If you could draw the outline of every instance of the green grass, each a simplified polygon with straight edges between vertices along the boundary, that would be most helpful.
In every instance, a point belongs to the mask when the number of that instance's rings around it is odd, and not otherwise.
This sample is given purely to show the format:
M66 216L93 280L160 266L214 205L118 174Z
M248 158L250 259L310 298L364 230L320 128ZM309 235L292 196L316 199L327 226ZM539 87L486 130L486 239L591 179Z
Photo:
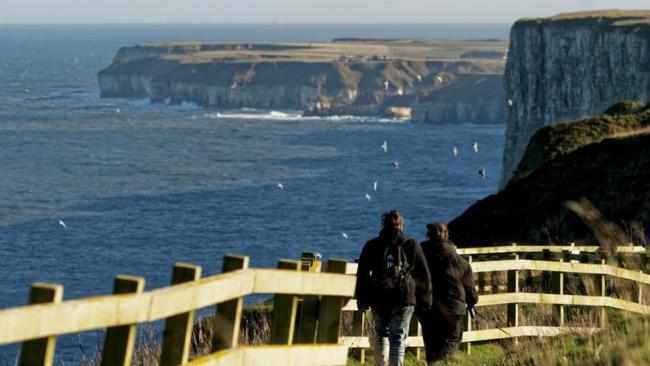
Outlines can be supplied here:
M460 352L450 359L435 364L442 366L481 366L558 365L567 366L600 365L604 366L615 365L650 365L650 316L633 316L617 311L608 312L610 325L607 330L591 335L571 335L553 338L534 338L522 339L518 345L511 341L478 345L473 345L471 354ZM412 353L408 353L405 362L405 366L420 366L425 365L424 361L416 359ZM350 358L347 366L364 366L373 365L371 354L364 365Z

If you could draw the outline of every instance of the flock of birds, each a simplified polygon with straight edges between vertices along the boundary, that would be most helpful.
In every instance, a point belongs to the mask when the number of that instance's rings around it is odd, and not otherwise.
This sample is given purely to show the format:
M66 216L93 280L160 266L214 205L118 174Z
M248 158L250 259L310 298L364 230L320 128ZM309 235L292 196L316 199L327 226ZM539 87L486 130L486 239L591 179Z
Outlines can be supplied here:
M481 179L486 179L487 175L485 168L482 168L477 172ZM459 153L458 146L454 145L451 152L454 158L458 157ZM479 150L479 145L477 141L472 144L472 149L474 154L478 154ZM385 140L380 146L383 152L386 153L388 152L388 142ZM372 195L367 191L364 195L364 197L368 202L372 202ZM399 163L397 160L393 160L391 164L395 169L399 169ZM378 192L378 181L373 181L373 192ZM282 182L278 182L276 187L280 190L284 190L284 186ZM346 240L349 238L348 234L345 232L341 232L341 237Z

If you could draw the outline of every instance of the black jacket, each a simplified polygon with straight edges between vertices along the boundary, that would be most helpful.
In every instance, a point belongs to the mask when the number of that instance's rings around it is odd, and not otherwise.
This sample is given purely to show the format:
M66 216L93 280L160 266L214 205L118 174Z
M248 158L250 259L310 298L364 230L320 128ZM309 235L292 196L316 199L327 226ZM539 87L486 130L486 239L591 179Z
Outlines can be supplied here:
M472 308L478 301L478 296L473 284L472 271L470 264L456 252L455 246L449 241L440 242L430 241L426 241L421 244L422 249L429 267L432 281L434 305L438 307L444 314L452 316L461 316L466 314L468 308Z
M363 248L358 262L357 279L355 294L359 307L417 305L421 307L430 307L432 301L430 276L424 256L421 249L413 239L407 239L402 231L382 230L379 236L367 242ZM404 272L402 285L387 289L383 282L386 276L390 276L391 271L387 269L387 258L391 259L400 257L405 263L402 267Z

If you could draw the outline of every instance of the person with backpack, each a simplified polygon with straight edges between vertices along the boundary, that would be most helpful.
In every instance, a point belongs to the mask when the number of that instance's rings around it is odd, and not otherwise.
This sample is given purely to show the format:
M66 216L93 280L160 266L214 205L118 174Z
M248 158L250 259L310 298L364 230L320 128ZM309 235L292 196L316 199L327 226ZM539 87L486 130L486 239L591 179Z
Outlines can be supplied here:
M416 308L416 314L421 324L425 346L427 363L432 363L446 358L458 351L462 339L463 327L463 319L469 311L473 311L473 308L478 301L478 296L474 287L472 270L470 264L456 252L456 247L449 239L449 234L447 226L441 223L432 223L427 225L427 241L422 242L421 246L429 268L433 287L433 304L430 309Z
M405 345L412 314L416 305L420 308L429 308L432 302L431 293L432 293L430 276L422 250L414 240L406 237L403 232L404 220L398 211L393 210L382 215L382 227L379 236L365 243L359 258L355 294L359 311L372 310L372 315L375 325L375 366L400 366L404 365Z

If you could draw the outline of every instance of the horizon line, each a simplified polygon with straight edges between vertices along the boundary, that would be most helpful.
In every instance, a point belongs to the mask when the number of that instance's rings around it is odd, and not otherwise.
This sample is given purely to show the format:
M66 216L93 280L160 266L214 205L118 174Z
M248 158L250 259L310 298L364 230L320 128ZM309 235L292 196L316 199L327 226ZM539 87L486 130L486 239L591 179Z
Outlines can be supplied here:
M0 26L5 25L96 25L510 25L515 22L281 22L247 22L242 22L53 22L49 23L41 22L0 22Z

